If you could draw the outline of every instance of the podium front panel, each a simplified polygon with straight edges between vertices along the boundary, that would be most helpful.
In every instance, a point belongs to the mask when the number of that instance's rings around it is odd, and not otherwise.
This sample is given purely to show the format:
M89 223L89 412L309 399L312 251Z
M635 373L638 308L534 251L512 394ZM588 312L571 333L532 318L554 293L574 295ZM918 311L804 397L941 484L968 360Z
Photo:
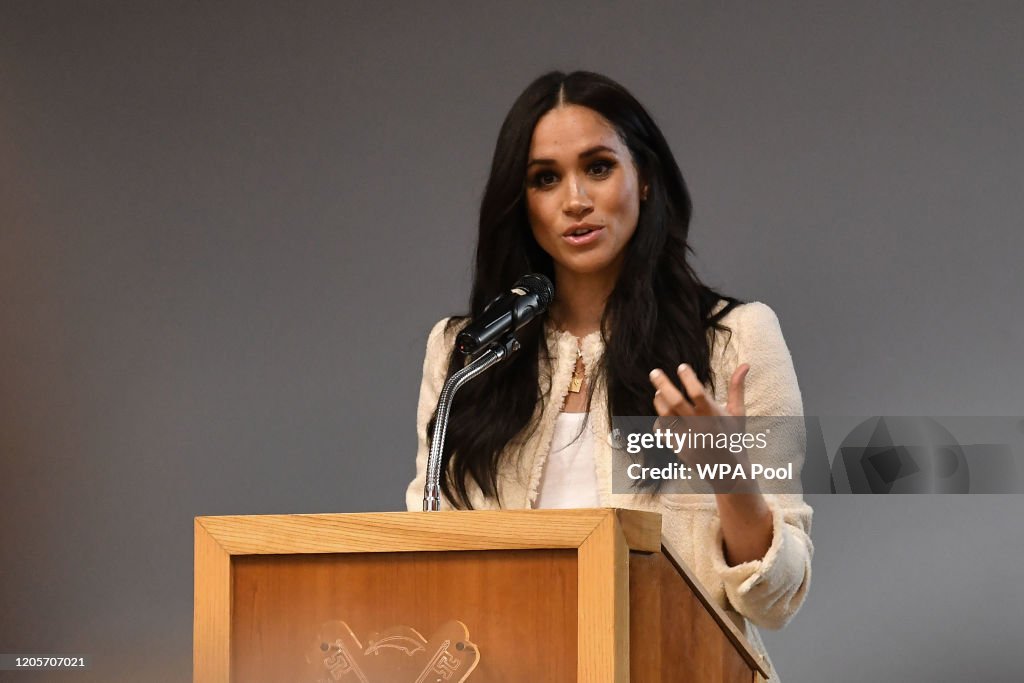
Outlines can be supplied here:
M416 670L446 642L451 656L444 683L461 680L473 658L463 648L475 648L480 657L469 680L494 683L536 681L551 683L577 681L577 552L569 549L533 549L525 550L299 555L240 555L232 558L231 680L248 683L315 682L321 680L360 683L405 683L395 677L380 681L372 679L373 672L400 666ZM468 642L449 637L442 641L445 624L461 621L468 633Z

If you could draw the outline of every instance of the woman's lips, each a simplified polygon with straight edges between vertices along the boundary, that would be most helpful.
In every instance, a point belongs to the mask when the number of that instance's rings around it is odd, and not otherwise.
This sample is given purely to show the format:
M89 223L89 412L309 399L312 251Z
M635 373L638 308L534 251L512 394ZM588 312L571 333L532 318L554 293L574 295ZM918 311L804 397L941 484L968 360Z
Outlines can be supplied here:
M597 226L588 228L590 231L584 234L576 235L569 233L563 235L563 238L573 246L583 246L591 243L598 239L603 231L603 227L598 227Z

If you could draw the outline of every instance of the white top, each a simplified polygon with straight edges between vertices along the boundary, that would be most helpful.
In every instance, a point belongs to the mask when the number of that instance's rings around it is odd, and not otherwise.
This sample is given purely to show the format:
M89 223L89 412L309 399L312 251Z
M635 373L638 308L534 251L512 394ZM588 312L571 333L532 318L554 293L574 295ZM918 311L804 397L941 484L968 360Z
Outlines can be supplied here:
M534 508L591 508L600 507L600 503L594 454L595 448L593 431L587 421L588 413L569 413L561 412L556 419L550 452L546 460Z

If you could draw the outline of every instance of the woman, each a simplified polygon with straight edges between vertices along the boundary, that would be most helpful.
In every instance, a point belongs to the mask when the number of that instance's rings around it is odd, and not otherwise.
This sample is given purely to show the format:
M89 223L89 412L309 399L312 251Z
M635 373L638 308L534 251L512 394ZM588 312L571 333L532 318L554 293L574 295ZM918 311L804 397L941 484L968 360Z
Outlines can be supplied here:
M809 583L812 546L809 537L811 510L798 495L730 494L659 495L651 492L611 493L610 415L716 416L737 415L801 416L801 399L790 357L773 311L761 303L741 304L704 286L686 261L691 206L684 180L661 132L641 105L622 86L596 73L552 73L538 78L518 97L501 128L481 209L470 316L440 321L429 336L419 403L417 476L406 493L409 510L421 510L426 460L437 398L446 376L465 364L453 343L458 330L525 272L542 272L555 282L555 298L546 315L520 332L521 351L461 389L454 403L445 446L442 488L446 507L478 508L583 507L611 506L655 510L662 514L664 540L695 572L715 601L751 623L770 628L781 628L802 604ZM755 629L747 629L753 644L764 651Z

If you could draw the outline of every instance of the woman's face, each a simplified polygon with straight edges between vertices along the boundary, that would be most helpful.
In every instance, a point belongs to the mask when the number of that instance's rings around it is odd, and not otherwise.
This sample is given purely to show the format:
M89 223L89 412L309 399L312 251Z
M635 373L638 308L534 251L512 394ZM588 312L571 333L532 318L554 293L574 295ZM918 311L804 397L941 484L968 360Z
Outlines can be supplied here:
M575 104L552 109L539 120L533 132L528 165L526 194L529 220L535 240L553 258L556 274L605 275L614 280L621 268L625 248L636 230L641 194L638 173L630 152L607 119L591 109Z

